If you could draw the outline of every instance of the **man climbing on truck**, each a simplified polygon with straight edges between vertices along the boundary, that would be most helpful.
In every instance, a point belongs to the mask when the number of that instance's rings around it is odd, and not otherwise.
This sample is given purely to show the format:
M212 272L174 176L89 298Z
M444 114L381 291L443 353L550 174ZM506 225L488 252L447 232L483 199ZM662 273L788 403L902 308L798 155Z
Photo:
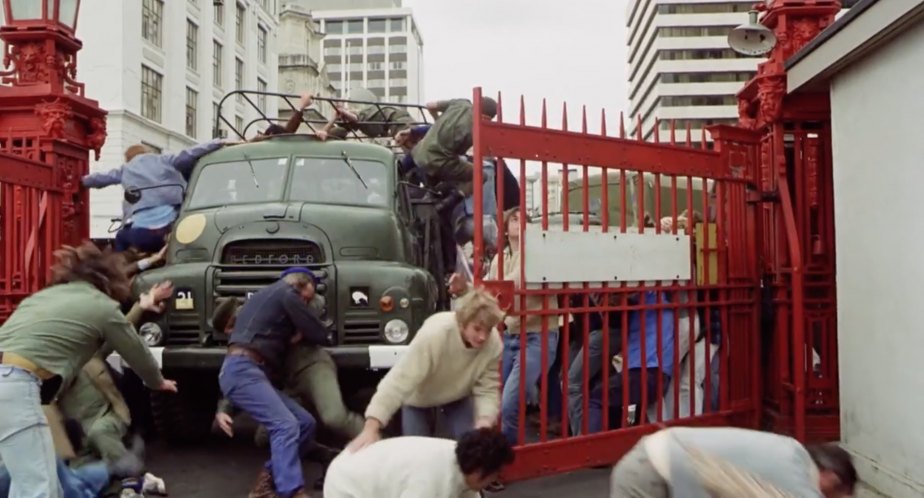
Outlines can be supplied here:
M413 148L411 152L414 162L423 169L432 185L443 183L446 187L458 190L465 196L472 194L473 163L464 156L473 144L472 130L473 126L473 107L471 102L464 98L428 103L426 107L436 119L434 124ZM497 113L497 103L489 97L483 97L481 102L482 112L482 119L494 119Z

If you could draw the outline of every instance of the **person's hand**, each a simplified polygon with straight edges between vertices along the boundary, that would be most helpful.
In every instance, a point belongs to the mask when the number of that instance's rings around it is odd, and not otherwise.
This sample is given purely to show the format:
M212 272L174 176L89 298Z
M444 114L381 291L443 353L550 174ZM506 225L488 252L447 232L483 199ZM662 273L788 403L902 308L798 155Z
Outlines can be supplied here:
M228 437L233 438L233 418L229 414L222 412L217 412L215 415L215 423Z
M309 106L313 104L313 94L310 92L306 92L302 94L298 104L298 109L303 110Z
M168 248L167 244L163 244L165 245L156 253L148 258L149 265L152 266L158 264L164 260Z
M475 425L475 429L490 428L494 427L496 421L492 418L486 417L481 417L477 419Z
M177 393L178 391L177 385L176 381L164 379L161 384L157 389L158 391L165 392Z
M325 130L320 130L316 132L316 136L319 140L324 141L328 140L329 135L327 131Z
M150 290L139 297L139 304L142 309L157 313L163 313L165 306L165 301L171 297L174 289L173 284L169 281L165 281L154 284Z
M301 332L296 332L292 337L290 340L290 344L294 345L297 344L301 341L303 337Z
M406 129L398 132L394 137L396 144L403 146L406 144L411 135L410 129Z
M352 453L360 450L380 440L382 435L378 429L367 424L363 431L347 445L346 450Z
M450 278L448 288L450 294L454 295L458 295L464 292L467 287L467 282L464 276L458 273L453 273Z

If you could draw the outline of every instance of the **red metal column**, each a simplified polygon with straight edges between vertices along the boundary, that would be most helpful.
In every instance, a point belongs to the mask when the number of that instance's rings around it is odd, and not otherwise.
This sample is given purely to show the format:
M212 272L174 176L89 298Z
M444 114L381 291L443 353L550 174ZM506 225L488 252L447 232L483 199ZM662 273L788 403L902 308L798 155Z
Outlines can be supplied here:
M77 244L89 235L89 209L87 192L80 188L80 180L89 170L89 151L94 150L97 158L106 138L105 113L96 101L85 98L83 84L76 81L76 54L83 45L74 35L76 11L72 22L56 0L43 3L41 16L35 19L15 18L16 10L5 0L4 4L7 24L0 28L0 36L7 45L3 63L7 70L0 73L4 85L0 87L0 203L0 321L10 314L21 299L43 287L54 249L63 244Z
M791 433L799 439L835 439L839 436L837 393L833 218L833 194L830 182L831 161L825 151L830 149L830 108L827 93L787 96L785 62L832 23L841 6L839 0L775 0L757 7L766 13L760 22L774 31L778 41L767 61L759 65L758 73L739 94L740 124L761 134L757 186L760 190L759 201L763 203L759 217L763 244L760 251L765 284L772 289L775 322L773 326L771 350L763 367L766 376L765 411L768 425L774 430ZM813 350L819 353L821 366L816 373L813 364Z

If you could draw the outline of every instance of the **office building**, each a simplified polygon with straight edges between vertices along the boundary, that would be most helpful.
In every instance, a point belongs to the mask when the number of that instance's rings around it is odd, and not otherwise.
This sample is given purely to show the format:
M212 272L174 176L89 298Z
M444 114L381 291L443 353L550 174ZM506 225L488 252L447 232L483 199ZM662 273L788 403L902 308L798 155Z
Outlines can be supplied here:
M401 7L400 0L360 0L353 2L322 0L300 0L299 4L309 9L313 17L321 22L325 37L323 48L323 61L333 84L340 96L348 96L351 88L366 87L380 99L393 102L423 102L423 41L410 8Z
M215 0L94 0L92 12L85 11L78 24L77 35L85 45L79 56L79 80L86 82L86 93L108 111L107 128L108 136L99 161L91 164L91 171L104 171L122 165L124 149L133 144L144 143L159 151L175 151L212 138L219 104L225 94L235 89L275 89L277 85L277 53L276 48L277 0L226 0L217 6ZM94 238L111 237L107 232L111 218L122 216L122 191L117 186L91 192L91 234ZM222 115L238 129L258 118L258 112L240 99L231 96L222 106ZM258 99L257 103L269 116L276 113L276 99ZM262 124L255 123L248 134L253 135Z
M660 134L662 140L668 138L671 119L675 122L679 138L684 138L687 125L691 128L693 141L700 142L703 127L713 124L735 124L738 114L736 94L755 73L761 58L747 57L734 52L727 44L727 35L731 29L746 22L754 1L678 0L629 0L626 13L630 92L630 116L642 118L642 134L647 140L653 137L656 119L661 119Z

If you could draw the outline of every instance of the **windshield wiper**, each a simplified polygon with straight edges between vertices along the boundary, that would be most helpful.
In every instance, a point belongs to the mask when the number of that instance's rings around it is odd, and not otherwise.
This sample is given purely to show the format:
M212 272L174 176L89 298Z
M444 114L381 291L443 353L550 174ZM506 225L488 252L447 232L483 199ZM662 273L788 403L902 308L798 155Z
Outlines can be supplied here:
M252 178L256 188L260 190L260 186L259 184L256 176L254 167L249 157L245 154L243 154L244 159L246 160L249 166Z
M358 171L353 165L350 159L345 150L344 149L341 153L342 158L347 165L349 167L366 190L369 188Z

